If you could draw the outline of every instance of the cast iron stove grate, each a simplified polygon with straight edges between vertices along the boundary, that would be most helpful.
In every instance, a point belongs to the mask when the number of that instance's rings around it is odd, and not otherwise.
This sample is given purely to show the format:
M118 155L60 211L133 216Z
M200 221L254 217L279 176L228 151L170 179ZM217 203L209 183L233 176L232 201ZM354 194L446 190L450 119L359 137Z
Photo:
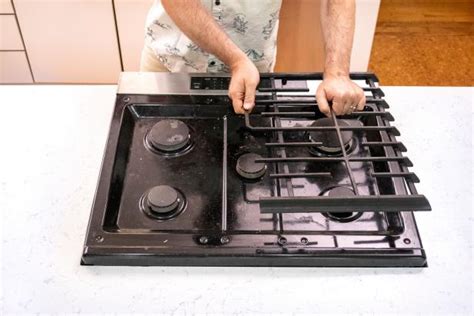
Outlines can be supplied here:
M272 99L257 100L255 114L245 114L246 127L253 131L270 132L276 134L275 141L264 143L269 149L270 156L255 161L275 164L278 171L269 175L284 182L280 187L285 187L287 196L264 197L260 198L260 208L263 213L310 212L346 212L349 206L353 211L366 212L396 212L408 210L431 210L430 206L425 196L418 194L414 184L420 181L415 173L408 171L408 167L413 166L412 162L402 154L407 148L394 137L401 135L396 127L389 125L395 119L387 110L389 106L385 101L383 92L375 85L376 77L372 75L352 75L353 80L365 80L370 86L362 89L371 93L364 111L357 111L343 118L348 119L357 119L366 123L360 126L341 126L342 120L337 119L333 111L330 118L334 126L282 126L282 120L304 120L313 121L317 116L317 110L314 110L316 102L315 98L307 95L293 95L277 94L283 92L309 92L308 88L276 88L274 83L277 78L284 82L288 80L309 80L320 79L319 76L305 75L285 75L268 75L272 88L259 88L259 92L272 92ZM305 172L293 173L288 172L289 164L302 162L324 163L329 162L340 162L344 164L355 196L329 196L325 195L303 196L296 196L293 189L292 178L311 177L327 177L332 175L326 172L314 173ZM285 141L287 135L298 132L309 133L314 131L325 133L335 133L341 153L340 157L328 157L288 156L287 152L289 148L322 146L322 142L306 141ZM376 179L391 179L400 183L409 190L387 193L376 185L372 195L360 193L351 165L355 162L367 162L371 167L370 176ZM369 149L367 156L351 156L343 140L343 132L370 133L379 139L375 141L364 140L359 145L363 147L383 149L382 155L375 156ZM257 116L272 118L272 126L260 126L253 124L251 118ZM389 169L383 172L375 170L374 164L388 164Z

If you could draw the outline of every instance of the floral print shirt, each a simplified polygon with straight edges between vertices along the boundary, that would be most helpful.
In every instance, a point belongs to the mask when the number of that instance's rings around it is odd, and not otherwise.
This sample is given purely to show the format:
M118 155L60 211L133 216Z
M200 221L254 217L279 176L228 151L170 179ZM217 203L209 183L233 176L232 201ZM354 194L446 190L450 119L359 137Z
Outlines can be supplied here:
M281 5L281 0L201 0L202 4L207 8L217 22L232 40L254 63L260 72L269 72L273 70L276 54L276 43L279 19L279 13ZM146 33L145 42L155 53L160 62L172 72L228 72L230 68L214 56L204 51L184 34L179 29L165 11L160 0L156 0L149 12L146 23Z

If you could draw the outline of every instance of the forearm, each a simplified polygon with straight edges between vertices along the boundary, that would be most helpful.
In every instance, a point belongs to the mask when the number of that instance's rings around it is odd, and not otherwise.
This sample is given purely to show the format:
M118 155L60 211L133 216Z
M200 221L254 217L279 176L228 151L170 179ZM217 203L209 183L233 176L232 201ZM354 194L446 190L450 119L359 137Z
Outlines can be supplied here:
M162 0L162 5L168 14L179 28L185 34L196 44L206 51L216 56L223 62L231 67L241 60L247 57L232 41L216 22L212 16L201 3L199 0Z
M325 47L325 64L324 71L325 75L344 76L349 76L350 59L353 41L355 22L355 0L321 0L321 23Z

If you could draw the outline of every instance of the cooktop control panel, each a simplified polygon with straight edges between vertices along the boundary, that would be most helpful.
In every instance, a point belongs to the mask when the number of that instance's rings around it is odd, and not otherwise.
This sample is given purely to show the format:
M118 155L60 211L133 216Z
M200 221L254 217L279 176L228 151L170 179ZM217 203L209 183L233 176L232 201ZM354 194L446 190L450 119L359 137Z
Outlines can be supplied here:
M191 77L191 90L228 90L231 78L229 77ZM271 88L271 81L268 79L261 79L260 83L257 88Z

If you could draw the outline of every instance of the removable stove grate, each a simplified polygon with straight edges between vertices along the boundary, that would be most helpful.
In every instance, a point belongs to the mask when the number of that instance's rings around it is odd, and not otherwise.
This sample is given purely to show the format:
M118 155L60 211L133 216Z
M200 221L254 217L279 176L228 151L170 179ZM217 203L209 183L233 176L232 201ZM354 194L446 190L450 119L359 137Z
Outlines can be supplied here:
M315 97L307 94L283 94L287 92L310 92L308 87L284 87L287 80L297 81L322 80L321 74L266 74L263 79L271 82L271 88L260 88L259 92L271 92L271 98L256 100L256 109L250 114L245 114L245 123L247 128L254 132L274 133L274 141L264 143L270 155L255 161L274 165L273 172L269 177L274 178L281 193L270 197L259 197L260 209L262 213L325 212L347 212L347 210L362 212L375 212L423 211L432 210L425 196L418 194L414 184L420 181L415 173L409 171L408 167L414 166L408 157L402 156L407 148L395 138L400 135L396 127L389 125L395 118L386 110L390 107L383 98L385 94L376 86L377 78L371 74L351 74L351 80L364 80L369 86L363 88L366 93L367 99L365 110L341 117L346 120L356 120L363 123L359 125L341 126L339 118L331 111L332 126L315 126L298 124L289 126L286 122L312 122L322 115L317 109ZM290 172L292 165L298 163L319 163L343 163L355 196L299 195L295 192L294 178L325 178L333 176L328 172ZM294 133L305 134L315 131L326 133L336 133L341 152L339 156L313 156L293 151L298 147L319 147L323 143L307 140L289 141ZM362 163L371 170L369 174L374 185L372 192L363 192L358 184L352 165L356 163ZM342 133L348 131L356 133L363 139L357 144L363 149L363 155L352 155L343 141ZM263 118L269 118L271 122L270 126L259 124ZM392 181L391 189L387 190L383 184Z

